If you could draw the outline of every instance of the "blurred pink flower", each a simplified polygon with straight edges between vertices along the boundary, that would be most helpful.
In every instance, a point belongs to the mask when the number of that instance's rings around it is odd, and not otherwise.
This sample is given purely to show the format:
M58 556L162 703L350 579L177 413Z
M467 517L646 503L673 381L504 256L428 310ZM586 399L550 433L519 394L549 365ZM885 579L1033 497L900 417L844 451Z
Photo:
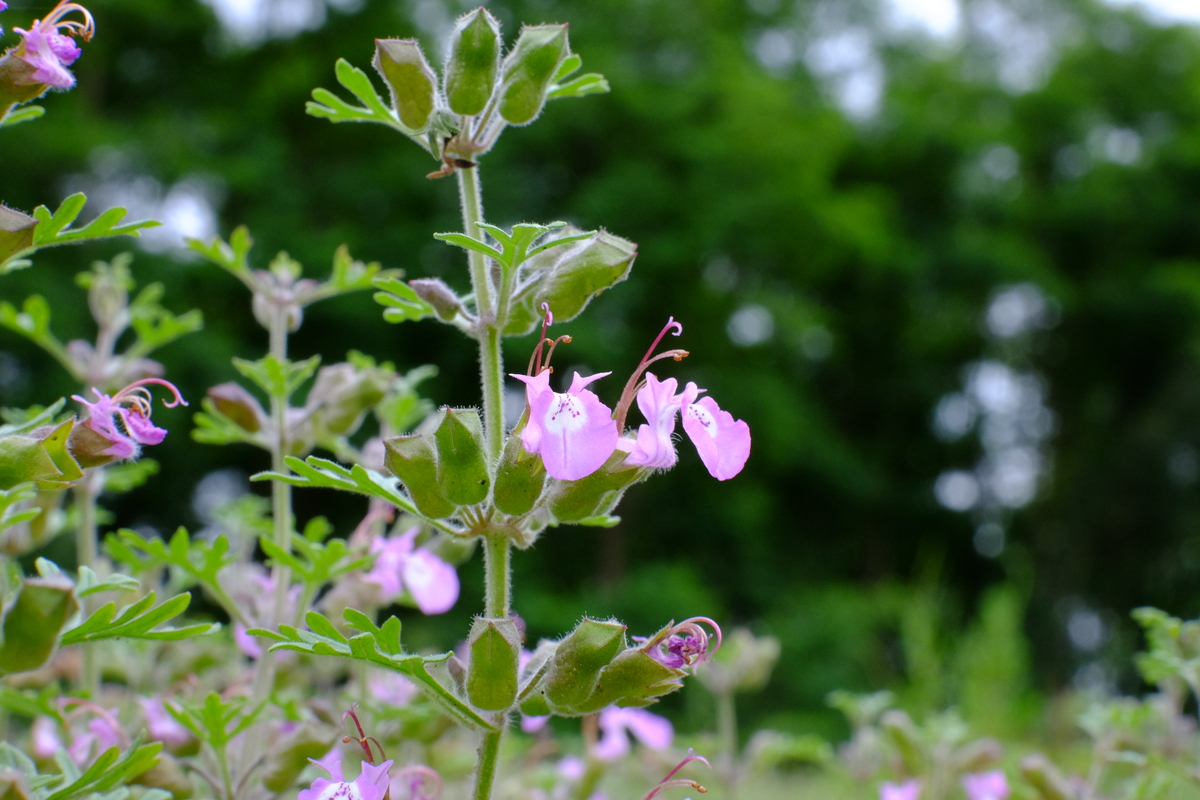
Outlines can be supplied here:
M921 793L921 785L919 781L915 779L911 779L899 784L888 782L883 783L880 788L880 800L918 800Z
M619 708L615 706L609 706L600 712L599 721L601 736L593 751L594 757L607 762L617 761L630 751L630 743L627 734L631 734L643 744L651 749L660 750L668 748L673 740L673 728L670 722L664 718L640 708Z
M398 599L406 589L420 611L428 615L444 613L453 607L459 596L460 584L455 568L426 549L414 549L414 541L421 528L413 527L400 536L373 540L370 551L378 555L372 568L363 579L380 587L383 602L390 603Z
M88 413L81 425L111 443L97 454L119 459L134 458L140 453L140 445L156 445L162 442L168 431L155 426L150 422L151 406L148 384L155 384L167 387L173 393L173 402L163 404L169 408L187 404L173 384L157 378L147 378L133 383L111 396L93 390L97 397L96 402L90 402L78 395L71 396L83 405Z
M138 701L142 708L145 718L148 732L151 738L171 747L178 747L184 745L193 738L191 733L173 717L168 713L162 700L158 698L139 697Z
M1004 771L999 770L977 773L969 773L962 776L961 782L969 800L1005 800L1011 794Z
M34 757L40 760L50 759L63 745L58 733L58 725L50 716L39 716L34 719L31 729L31 749Z

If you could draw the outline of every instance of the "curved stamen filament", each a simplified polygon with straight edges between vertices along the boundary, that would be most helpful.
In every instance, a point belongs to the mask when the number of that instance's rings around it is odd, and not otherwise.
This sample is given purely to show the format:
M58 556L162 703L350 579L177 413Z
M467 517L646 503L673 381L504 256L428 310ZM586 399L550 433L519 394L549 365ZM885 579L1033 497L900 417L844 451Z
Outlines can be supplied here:
M60 2L40 24L40 26L65 29L72 36L78 35L86 41L90 41L95 31L94 19L89 11L79 4L72 2ZM62 21L63 16L76 11L83 16L83 21L71 20Z
M641 798L641 800L650 800L664 790L672 788L691 788L706 794L707 789L694 780L686 779L678 779L674 777L682 768L693 761L698 761L711 768L711 764L705 757L696 755L693 749L689 748L687 756L667 774L661 782Z
M682 325L670 316L668 322L660 332L627 382L614 412L614 418L617 423L618 431L623 433L628 412L638 391L645 385L641 377L652 363L667 358L672 358L678 362L689 355L688 350L674 349L655 355L654 351L668 332L672 330L675 336L682 334Z
M112 399L114 404L127 403L137 406L144 416L149 416L150 391L144 387L151 384L163 386L170 390L173 396L172 402L163 401L164 407L173 408L181 405L185 406L189 405L174 385L166 380L155 378L146 378L128 385L115 394Z

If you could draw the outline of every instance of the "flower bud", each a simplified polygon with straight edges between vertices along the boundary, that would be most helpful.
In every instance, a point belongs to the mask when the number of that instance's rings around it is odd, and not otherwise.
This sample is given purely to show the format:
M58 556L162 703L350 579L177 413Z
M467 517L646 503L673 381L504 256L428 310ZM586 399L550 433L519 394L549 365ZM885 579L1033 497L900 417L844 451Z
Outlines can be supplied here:
M0 264L32 245L34 232L37 222L34 218L13 209L0 205Z
M230 382L211 387L207 394L216 410L231 420L244 430L251 433L259 431L267 421L267 416L257 399L239 384L235 382Z
M77 283L87 290L89 307L94 319L100 327L121 330L128 324L129 317L128 304L128 293L133 283L128 267L132 257L128 254L122 254L113 259L111 263L96 262L91 272L77 274Z
M501 117L510 124L524 125L536 118L544 105L548 88L561 63L569 54L567 24L526 26L503 64L502 93L499 108Z
M28 784L28 777L17 768L1 768L0 773L0 800L30 800L34 795Z
M552 708L572 708L589 697L595 688L601 672L627 645L625 634L626 626L616 621L601 621L585 618L557 647L549 670L543 682L545 695Z
M522 446L520 436L512 435L508 437L497 472L493 501L497 509L507 514L516 516L529 512L540 496L544 485L546 475L542 459L525 451Z
M306 408L315 412L314 416L325 430L335 435L346 435L357 429L368 410L384 398L394 376L391 371L373 367L358 367L350 363L340 363L321 368L307 399Z
M452 653L446 663L447 670L459 695L465 695L466 689L467 666L455 655Z
M434 434L437 448L437 472L439 487L450 502L460 505L469 505L482 502L487 496L489 485L489 478L484 452L482 424L476 409L458 409L444 408L439 413L440 418Z
M79 608L71 582L62 576L23 579L16 600L9 606L0 631L0 675L33 670L45 663L54 652L60 631Z
M521 636L513 619L507 618L475 618L468 640L470 656L466 681L467 697L473 705L484 710L498 711L509 708L516 698L518 683L518 665L521 646Z
M912 774L921 774L925 765L925 754L920 732L908 714L899 710L890 710L881 716L880 725L884 732L897 748L908 772Z
M450 54L444 70L445 85L444 90L450 109L457 114L474 115L482 112L493 93L500 58L501 42L498 21L485 9L481 7L459 18L451 40Z
M414 132L425 128L436 103L436 77L425 58L418 42L414 39L377 39L373 65L389 87L394 107L402 124Z
M1025 757L1021 761L1019 767L1022 778L1036 789L1042 800L1072 800L1077 796L1067 779L1058 768L1039 752Z
M597 471L581 479L573 481L558 481L551 490L554 494L550 503L551 512L560 522L576 522L593 517L605 515L615 507L626 488L636 481L642 473L636 468L620 468L625 454L618 451Z
M576 706L575 713L582 714L592 713L614 703L622 707L639 707L650 705L658 698L682 687L683 670L665 666L639 648L631 648L622 652L602 671L594 692L587 700Z
M454 514L455 505L446 498L438 482L438 471L433 451L427 438L423 434L390 438L384 442L386 448L385 465L390 472L402 481L421 512L432 518L443 518Z
M453 320L462 309L462 302L449 286L439 279L415 279L408 282L409 287L423 300L433 307L440 319L448 322Z

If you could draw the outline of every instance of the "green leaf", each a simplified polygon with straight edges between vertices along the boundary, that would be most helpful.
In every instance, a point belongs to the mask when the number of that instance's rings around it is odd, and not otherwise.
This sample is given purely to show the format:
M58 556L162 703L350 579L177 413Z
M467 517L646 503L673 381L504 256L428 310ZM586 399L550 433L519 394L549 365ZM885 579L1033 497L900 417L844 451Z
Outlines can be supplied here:
M400 489L398 480L356 465L348 469L332 461L311 455L305 460L286 456L285 461L295 474L286 475L272 472L265 472L254 475L251 480L280 480L295 486L333 488L381 498L408 513L421 515L416 506Z
M253 381L271 397L287 400L295 390L314 374L321 361L321 356L314 356L304 361L294 362L286 359L282 361L269 355L256 361L250 361L234 358L233 363L235 368L245 376Z
M328 119L333 122L377 122L407 133L412 133L397 120L379 97L366 73L354 67L344 59L338 59L335 68L338 81L363 103L364 107L352 106L327 90L320 88L313 90L312 95L315 102L311 101L306 104L306 111L309 115Z
M200 740L208 743L219 753L223 752L226 745L239 733L252 725L266 705L265 700L246 711L250 698L235 696L225 699L215 692L209 692L202 704L180 702L164 704L166 709L178 722L186 727Z
M288 553L265 534L260 537L260 545L268 558L268 564L278 564L288 567L313 590L348 573L368 568L373 560L373 555L355 553L343 539L335 539L322 543L297 534L292 534L293 552Z
M47 716L57 720L62 720L62 713L58 701L60 690L58 684L51 684L38 691L28 689L22 690L0 685L0 707L8 711L31 719L40 716Z
M39 118L44 115L45 110L42 106L32 105L10 111L0 122L0 127L7 127L30 121Z
M140 587L140 581L130 576L119 573L115 573L101 580L92 569L86 566L81 566L79 570L79 578L75 590L76 597L84 597L101 592L112 591L137 591ZM38 559L39 563L45 559Z
M195 239L187 240L188 247L211 262L231 273L248 285L252 283L252 276L248 261L248 254L254 242L246 226L240 226L233 231L228 243L217 237L207 244Z
M141 230L161 225L156 221L145 221L120 225L127 213L125 208L112 208L105 211L88 224L79 228L70 227L80 214L86 202L85 194L77 193L65 199L52 214L46 206L38 206L32 214L36 221L31 242L25 247L9 254L0 265L0 274L26 264L13 265L18 261L40 249L53 246L124 235L138 237Z
M392 625L391 620L380 629L375 627L362 613L351 614L348 610L344 618L356 629L368 628L366 632L347 639L340 634L328 620L313 611L305 618L312 630L298 630L289 626L281 626L278 633L261 629L252 629L249 634L269 637L276 642L270 650L289 650L315 655L325 655L359 660L404 674L413 679L451 716L467 726L480 730L494 730L494 725L444 687L428 673L426 666L443 662L452 656L449 652L431 656L404 654L399 647L399 624ZM318 627L335 635L326 635L316 632Z
M0 530L34 519L41 513L41 509L37 507L31 508L20 508L20 503L32 499L37 495L32 483L21 483L7 490L0 490Z
M397 277L388 276L375 279L374 285L381 290L374 295L375 301L385 306L384 317L386 321L395 323L419 320L436 314L435 309L431 304L419 297L413 289Z
M62 575L48 577L23 579L16 598L5 610L0 641L0 675L36 669L46 662L54 652L59 636L59 632L78 609L79 605L74 595L72 583Z
M70 800L100 792L106 792L123 785L145 772L157 763L162 744L158 742L144 744L136 743L123 753L115 746L102 753L88 769L76 777L64 772L62 784L52 792L39 800Z
M593 94L608 93L610 89L609 83L602 75L595 73L588 73L565 83L552 85L547 92L547 99L549 100L573 97L581 97Z
M118 615L116 604L111 602L101 607L77 627L64 633L60 642L64 645L114 638L128 638L175 641L214 632L220 628L219 624L199 624L179 628L159 627L180 614L187 609L191 599L190 593L180 594L154 608L156 595L151 591L147 596L125 608Z

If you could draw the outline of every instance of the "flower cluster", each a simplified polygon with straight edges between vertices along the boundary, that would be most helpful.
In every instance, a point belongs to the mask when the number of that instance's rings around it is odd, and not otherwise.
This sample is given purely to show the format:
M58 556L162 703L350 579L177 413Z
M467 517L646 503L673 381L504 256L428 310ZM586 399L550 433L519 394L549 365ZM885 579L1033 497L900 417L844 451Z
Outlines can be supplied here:
M71 88L74 84L74 77L67 68L82 54L73 37L78 36L85 41L90 40L94 32L94 21L89 11L81 5L63 0L50 13L44 20L34 20L29 30L13 28L23 39L13 52L16 57L36 69L27 81L37 84L44 84L59 88ZM83 21L64 19L73 12L79 12ZM5 7L0 2L0 11Z
M609 408L586 386L612 373L602 372L585 378L576 373L566 393L554 392L549 385L551 370L548 363L554 346L570 337L549 341L544 332L554 319L546 306L542 338L535 350L528 375L511 375L526 384L527 419L521 433L524 450L541 455L548 475L561 480L578 480L599 470L617 450L623 452L625 465L656 469L670 469L678 460L673 438L677 419L682 416L684 429L711 475L719 480L727 480L739 474L749 456L751 441L749 426L718 406L710 397L699 397L705 390L690 381L681 393L676 378L661 379L646 370L653 362L666 358L679 360L689 354L684 350L671 350L655 355L655 350L669 330L678 337L683 326L672 318L659 334L626 385L615 412ZM624 436L624 421L634 399L646 420L632 435ZM543 347L550 345L543 362Z

